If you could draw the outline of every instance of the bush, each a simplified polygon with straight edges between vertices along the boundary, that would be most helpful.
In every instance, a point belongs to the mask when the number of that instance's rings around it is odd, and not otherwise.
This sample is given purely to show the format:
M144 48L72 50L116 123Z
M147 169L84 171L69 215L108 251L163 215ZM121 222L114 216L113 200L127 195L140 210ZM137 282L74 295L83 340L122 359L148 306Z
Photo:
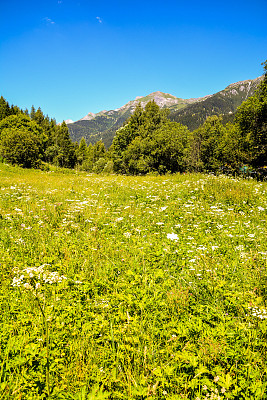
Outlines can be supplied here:
M11 128L7 128L2 131L0 147L0 154L6 161L10 163L19 165L25 168L38 168L40 165L40 159L39 152L40 142L38 137L34 133L22 128L20 129Z
M99 173L103 172L104 169L106 165L106 159L102 157L94 164L93 171L94 172Z
M113 173L113 170L114 164L112 160L111 160L107 162L103 170L104 173L109 173L107 174Z

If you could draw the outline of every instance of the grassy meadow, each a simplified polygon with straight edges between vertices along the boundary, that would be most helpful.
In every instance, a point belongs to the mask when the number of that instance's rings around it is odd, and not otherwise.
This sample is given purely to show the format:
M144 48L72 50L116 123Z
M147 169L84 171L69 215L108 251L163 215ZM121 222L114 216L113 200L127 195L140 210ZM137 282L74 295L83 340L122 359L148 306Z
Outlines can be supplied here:
M57 399L96 400L109 399L142 400L267 399L267 275L266 266L267 244L266 237L267 183L221 176L191 174L163 176L104 176L64 170L49 171L27 170L0 164L0 264L1 269L0 399L24 400Z

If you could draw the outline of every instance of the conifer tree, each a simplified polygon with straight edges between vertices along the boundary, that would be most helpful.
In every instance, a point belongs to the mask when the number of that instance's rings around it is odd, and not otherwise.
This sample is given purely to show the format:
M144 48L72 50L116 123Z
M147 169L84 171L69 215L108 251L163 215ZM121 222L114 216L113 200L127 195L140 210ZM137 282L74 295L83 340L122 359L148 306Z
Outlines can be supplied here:
M95 162L99 160L99 159L104 157L105 155L106 149L105 151L105 146L102 140L99 141L94 144L93 149L93 161Z
M42 126L45 119L44 115L40 107L39 107L36 112L33 113L34 115L32 119L38 123L38 124Z
M9 103L5 100L3 96L1 96L0 99L0 121L10 115L10 110Z
M32 105L30 114L30 118L33 120L34 120L36 111L34 106Z
M73 168L75 165L76 161L74 145L70 138L68 128L64 120L63 122L59 128L57 134L56 143L59 147L60 148L60 152L58 156L58 161L60 166L65 167Z
M88 154L86 142L84 137L82 137L82 138L79 145L78 144L77 153L77 160L79 164L81 164L88 158Z

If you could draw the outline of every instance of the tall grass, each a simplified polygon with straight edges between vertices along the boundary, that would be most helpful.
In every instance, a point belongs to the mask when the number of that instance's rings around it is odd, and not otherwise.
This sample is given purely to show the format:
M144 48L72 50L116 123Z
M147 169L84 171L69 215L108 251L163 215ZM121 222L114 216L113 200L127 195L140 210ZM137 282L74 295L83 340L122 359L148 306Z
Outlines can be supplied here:
M26 170L0 164L0 212L1 314L0 399L158 399L266 399L267 276L266 271L266 184L255 181L193 174L152 177L103 176L62 171L46 172ZM68 279L45 282L43 274L31 276L26 272L42 266L47 276L55 271ZM40 302L43 314L35 299Z

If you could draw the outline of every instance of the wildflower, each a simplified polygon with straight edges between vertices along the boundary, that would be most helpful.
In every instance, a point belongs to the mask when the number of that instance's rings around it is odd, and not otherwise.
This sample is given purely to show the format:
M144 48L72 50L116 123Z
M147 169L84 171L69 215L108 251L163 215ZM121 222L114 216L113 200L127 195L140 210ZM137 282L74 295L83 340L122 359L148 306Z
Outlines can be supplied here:
M161 212L166 210L167 208L167 206L163 206L165 207L162 207L158 210Z
M253 307L249 307L247 308L251 309L252 313L251 315L255 317L257 317L261 319L263 319L267 318L267 310L263 308Z
M225 393L226 391L226 390L223 386L221 389L221 393Z
M21 271L17 270L16 272L17 276L14 277L11 285L19 287L22 286L28 290L32 290L33 288L31 284L33 281L36 282L35 287L36 290L40 288L41 284L40 281L51 284L55 283L59 283L68 278L64 276L60 276L57 271L52 272L44 269L50 264L44 264L38 267L28 267Z
M174 233L170 233L172 234L167 234L167 238L171 240L178 240L178 235Z
M214 382L218 382L220 378L221 377L218 376L214 377Z
M31 290L32 288L32 286L27 282L23 284L23 287L28 290Z

